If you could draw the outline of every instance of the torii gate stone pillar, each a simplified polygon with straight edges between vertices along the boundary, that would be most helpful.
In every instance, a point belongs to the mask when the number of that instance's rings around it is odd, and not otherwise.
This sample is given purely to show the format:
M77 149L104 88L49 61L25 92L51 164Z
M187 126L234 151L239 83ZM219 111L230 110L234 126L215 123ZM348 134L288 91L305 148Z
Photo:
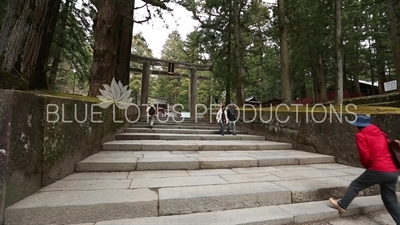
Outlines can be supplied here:
M190 70L190 117L195 117L196 112L197 96L197 69L194 67L193 66Z
M140 106L141 112L141 117L146 116L146 111L148 102L149 92L149 87L150 69L150 63L148 62L144 62L143 65L142 81L141 92L141 102L140 100L141 108Z

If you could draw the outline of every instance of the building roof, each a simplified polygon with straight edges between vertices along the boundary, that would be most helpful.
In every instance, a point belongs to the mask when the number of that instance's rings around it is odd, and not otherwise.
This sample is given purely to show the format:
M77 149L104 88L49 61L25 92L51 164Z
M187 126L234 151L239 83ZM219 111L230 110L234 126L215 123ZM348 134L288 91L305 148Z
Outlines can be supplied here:
M372 85L372 82L370 81L359 80L359 83L370 85ZM375 81L374 84L375 87L378 87L378 81ZM355 79L349 78L349 80L353 81Z
M254 96L252 96L247 98L246 97L245 102L254 103L261 103L261 102L257 100Z
M244 100L247 101L259 101L253 96L249 97L248 97Z
M167 99L163 97L149 97L149 102L152 102L154 104L168 104L167 101Z
M369 82L367 81L359 80L359 83L368 84L368 85L372 85L372 83L370 80ZM374 81L374 86L377 87L378 87L378 81L376 81L375 83Z
M282 99L277 98L273 98L262 102L263 105L271 104L271 103L275 104L279 104L282 103Z

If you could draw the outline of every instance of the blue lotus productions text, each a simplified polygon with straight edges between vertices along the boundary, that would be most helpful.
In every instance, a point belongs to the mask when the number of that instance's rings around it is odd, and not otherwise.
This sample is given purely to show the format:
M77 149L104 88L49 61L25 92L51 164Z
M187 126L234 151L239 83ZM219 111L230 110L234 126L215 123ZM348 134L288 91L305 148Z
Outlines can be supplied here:
M268 123L275 121L281 123L294 122L290 117L295 117L295 122L298 123L301 119L305 120L304 122L322 123L328 120L330 123L335 122L345 122L343 121L351 122L355 121L357 115L354 111L358 109L355 104L325 105L319 103L311 106L307 104L287 104L271 105L268 107L255 106L250 104L245 104L241 110L236 110L236 120L242 119L243 123L251 123L255 122ZM210 110L210 122L212 122L217 114L217 110L214 108L216 110ZM239 109L238 105L231 104L234 108ZM203 110L200 114L201 115L207 114ZM211 107L220 106L215 104L214 103ZM203 105L201 105L202 108L207 108Z

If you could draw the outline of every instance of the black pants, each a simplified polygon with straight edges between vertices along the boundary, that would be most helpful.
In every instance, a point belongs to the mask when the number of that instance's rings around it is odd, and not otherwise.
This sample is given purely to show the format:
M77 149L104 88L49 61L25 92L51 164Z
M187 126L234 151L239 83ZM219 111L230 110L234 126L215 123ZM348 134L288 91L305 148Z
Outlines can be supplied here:
M397 198L396 193L396 187L398 179L398 173L379 172L377 171L367 170L351 183L344 196L338 203L343 209L347 209L347 208L360 191L372 186L378 184L380 185L381 197L384 204L386 208L396 223L398 225L400 225L400 209Z
M220 124L220 131L221 135L224 135L225 131L225 127L226 121L222 121L221 119Z
M236 121L229 121L228 124L227 129L227 131L228 135L231 127L232 127L233 134L235 135L236 133Z

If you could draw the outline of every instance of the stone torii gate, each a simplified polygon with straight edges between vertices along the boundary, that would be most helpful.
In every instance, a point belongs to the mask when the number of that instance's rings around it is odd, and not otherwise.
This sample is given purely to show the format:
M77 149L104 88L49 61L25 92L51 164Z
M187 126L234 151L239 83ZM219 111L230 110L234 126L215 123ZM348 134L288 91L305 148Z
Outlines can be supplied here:
M141 106L148 104L149 90L149 80L151 74L156 75L161 75L178 77L183 78L190 78L190 117L195 117L196 106L197 102L197 79L207 80L210 78L206 77L197 75L197 71L212 71L212 65L204 65L173 61L152 58L135 55L131 53L130 62L143 63L143 69L137 68L130 68L130 71L134 73L142 74L141 99ZM150 66L159 66L163 67L174 68L169 72L165 71L151 70ZM186 69L190 70L190 74L181 74L172 71L177 68L182 69Z

